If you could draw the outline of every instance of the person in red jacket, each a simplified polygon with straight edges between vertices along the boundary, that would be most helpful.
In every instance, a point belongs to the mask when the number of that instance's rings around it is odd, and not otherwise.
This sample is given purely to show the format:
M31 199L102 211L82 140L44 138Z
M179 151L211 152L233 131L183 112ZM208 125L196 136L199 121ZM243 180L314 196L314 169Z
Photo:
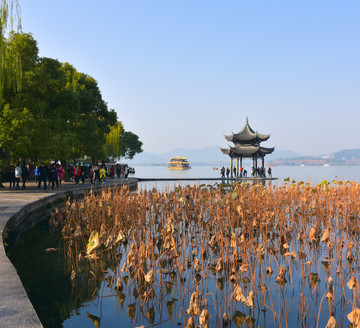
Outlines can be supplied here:
M81 169L79 165L74 166L76 165L74 165L73 172L73 176L76 184L78 184L81 176Z

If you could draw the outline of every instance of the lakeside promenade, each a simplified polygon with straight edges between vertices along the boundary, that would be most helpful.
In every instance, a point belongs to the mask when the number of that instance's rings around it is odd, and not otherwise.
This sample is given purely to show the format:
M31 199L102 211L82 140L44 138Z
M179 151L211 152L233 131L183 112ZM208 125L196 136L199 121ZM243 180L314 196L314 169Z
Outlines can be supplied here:
M38 190L37 185L33 182L26 184L27 190L15 190L8 187L8 183L5 183L6 188L0 188L0 328L8 328L12 327L17 328L41 328L43 327L28 297L16 270L8 258L5 252L3 237L3 233L7 223L15 220L15 223L23 217L27 212L35 210L59 199L64 199L69 192L79 195L90 189L97 190L112 188L118 185L125 184L132 186L137 184L137 179L133 178L127 180L121 179L108 179L105 184L99 184L91 185L88 183L76 185L72 182L67 183L63 183L59 190L52 190L51 188Z

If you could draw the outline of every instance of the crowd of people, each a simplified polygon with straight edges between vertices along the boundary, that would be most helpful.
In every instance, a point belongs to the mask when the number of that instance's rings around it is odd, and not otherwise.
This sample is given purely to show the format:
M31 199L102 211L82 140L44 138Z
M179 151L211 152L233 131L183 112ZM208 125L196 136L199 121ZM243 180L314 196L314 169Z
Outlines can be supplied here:
M256 168L252 168L251 176L254 177L266 178L266 170L264 167L260 168L261 167ZM234 167L233 170L231 177L246 178L247 176L247 170L241 166L238 173L236 167ZM220 171L221 172L221 176L224 180L226 173L226 177L229 178L231 173L231 171L229 167L225 169L225 167L222 167ZM272 171L270 166L267 171L268 175L268 177L272 177Z
M128 179L129 169L127 165L111 165L109 168L105 165L76 164L72 165L71 164L67 166L67 175L70 181L74 181L75 184L84 183L88 180L90 184L99 183L105 183L106 178L123 177L127 180ZM47 187L58 190L62 183L65 171L59 163L53 163L48 166L42 161L39 166L37 164L33 170L35 182L40 190L43 184L43 189L47 189ZM30 181L30 167L25 163L10 166L9 179L10 183L9 187L19 191L20 187L20 182L22 182L21 189L26 190L26 183Z

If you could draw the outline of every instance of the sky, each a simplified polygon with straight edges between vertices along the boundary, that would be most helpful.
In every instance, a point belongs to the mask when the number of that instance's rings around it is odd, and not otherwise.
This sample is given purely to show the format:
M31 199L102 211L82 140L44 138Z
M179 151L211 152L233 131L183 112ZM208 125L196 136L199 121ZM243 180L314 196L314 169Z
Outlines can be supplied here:
M360 148L358 133L360 117L360 0L300 0L110 0L19 0L23 32L31 33L38 44L40 56L55 58L62 62L69 62L79 71L92 76L97 80L104 100L117 112L126 129L138 135L143 144L144 151L160 154L179 147L193 149L211 146L228 147L224 135L238 132L243 128L247 116L253 130L272 136L263 146L294 151L302 155L318 155L331 153L344 149Z

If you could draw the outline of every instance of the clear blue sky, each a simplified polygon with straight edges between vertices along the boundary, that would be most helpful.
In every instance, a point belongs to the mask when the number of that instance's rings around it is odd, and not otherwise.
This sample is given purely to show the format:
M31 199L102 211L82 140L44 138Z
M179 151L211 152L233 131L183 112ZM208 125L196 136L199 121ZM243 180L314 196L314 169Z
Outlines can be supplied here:
M94 77L98 82L105 101L116 110L126 129L135 132L143 142L145 151L162 153L178 147L197 148L216 145L226 147L227 143L223 135L238 131L243 127L247 115L252 127L262 133L271 133L271 138L264 145L311 155L330 153L347 148L360 148L358 133L360 118L360 0L303 0L299 1L255 0L125 0L61 0L20 0L23 31L32 33L38 44L41 56L52 57L73 65L80 71Z

